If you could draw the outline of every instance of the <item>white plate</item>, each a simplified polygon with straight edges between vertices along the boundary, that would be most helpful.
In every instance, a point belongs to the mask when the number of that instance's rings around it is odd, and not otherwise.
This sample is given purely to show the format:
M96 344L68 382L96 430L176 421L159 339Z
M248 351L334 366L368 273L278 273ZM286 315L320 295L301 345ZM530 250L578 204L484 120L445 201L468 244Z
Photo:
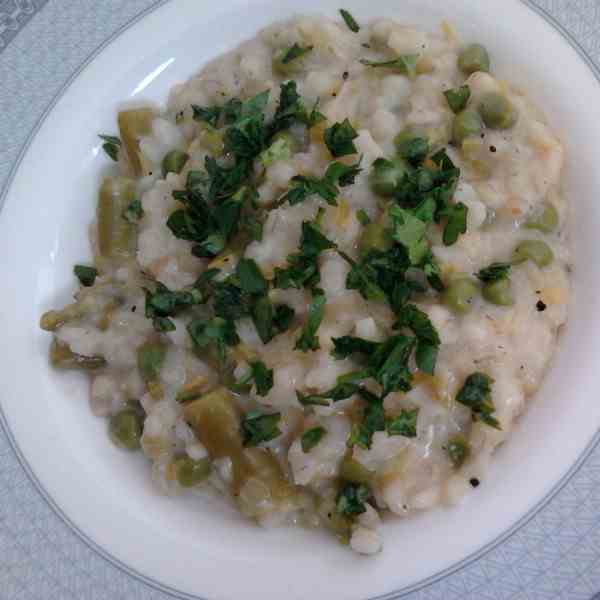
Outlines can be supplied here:
M241 0L201 3L194 0L177 0L160 7L109 45L76 79L45 121L17 171L0 218L1 274L5 292L0 298L0 323L5 351L0 380L2 408L9 427L37 480L61 510L86 537L117 561L150 580L191 595L211 598L364 600L413 587L473 556L511 530L523 517L540 506L583 454L600 425L595 369L600 359L600 337L594 334L596 299L600 297L600 262L593 261L600 222L597 192L600 188L600 123L597 117L600 87L578 55L555 30L518 1L448 0L380 0L343 2L359 20L386 15L434 29L444 17L455 24L466 40L482 40L492 52L495 72L523 86L546 113L568 149L567 194L578 218L573 229L577 270L573 273L576 298L553 370L508 443L498 453L492 471L467 504L388 524L383 554L375 558L356 557L325 535L294 529L264 531L244 522L216 502L158 496L150 485L149 469L142 458L125 455L107 442L104 422L92 416L86 403L87 385L83 378L51 372L47 362L48 337L36 326L41 312L68 300L73 288L72 265L88 257L87 226L93 215L98 183L106 166L95 134L115 130L115 112L125 101L148 100L163 102L171 85L188 77L210 58L236 45L270 22L298 12L334 15L338 0L274 0L248 3Z

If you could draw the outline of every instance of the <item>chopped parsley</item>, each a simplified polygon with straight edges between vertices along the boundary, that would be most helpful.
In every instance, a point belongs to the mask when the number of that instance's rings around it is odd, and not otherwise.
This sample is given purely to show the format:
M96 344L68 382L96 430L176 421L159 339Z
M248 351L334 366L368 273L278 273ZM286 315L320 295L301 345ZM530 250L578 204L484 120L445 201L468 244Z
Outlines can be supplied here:
M313 46L309 46L305 47L299 46L296 42L290 48L284 49L279 58L282 64L288 64L294 60L303 56L313 50Z
M104 141L102 148L106 155L114 161L117 162L119 158L119 154L122 143L119 137L110 135L100 134L98 137Z
M326 129L324 133L324 139L325 143L333 157L339 157L358 153L353 141L357 138L358 134L353 127L347 118L341 123L336 123L331 127Z
M316 446L327 432L325 428L321 426L317 426L308 430L304 432L301 438L301 445L303 453L307 453Z
M467 229L467 219L468 209L466 205L461 202L460 202L448 207L443 211L438 213L447 218L447 222L443 234L443 241L446 246L453 245L457 241L460 234L466 233Z
M365 403L362 414L362 420L354 424L347 442L347 447L352 448L355 444L364 449L371 449L372 439L375 432L385 430L385 416L383 404L383 398L379 397L363 388L359 388L358 392Z
M303 352L314 351L320 348L319 340L316 334L324 316L326 301L326 297L323 291L318 289L314 289L308 311L308 315L306 323L294 347L295 350L299 350Z
M168 287L157 281L154 293L144 288L145 296L145 314L146 318L152 319L155 331L163 332L175 330L175 325L168 317L176 316L179 312L196 304L202 303L204 299L202 292L198 288L193 288L189 291L171 291Z
M266 396L273 386L273 370L267 368L265 364L261 361L251 361L249 364L250 368L249 372L239 381L234 386L234 391L240 391L252 381L254 382L257 395Z
M509 276L512 264L504 262L494 262L487 267L479 271L476 276L481 281L487 283L507 279Z
M132 224L136 224L140 221L144 214L140 199L135 199L129 204L123 212L122 217L128 222Z
M188 323L187 328L195 348L205 350L210 348L214 348L218 359L222 364L225 360L228 346L236 346L240 341L236 331L234 323L219 317L215 317L209 320L198 318L194 319Z
M418 55L414 55L410 54L401 56L396 59L385 61L373 61L365 59L360 60L361 64L369 67L380 68L380 67L387 68L397 69L401 74L405 75L411 79L415 79L417 72L416 67L417 65Z
M408 362L417 341L415 337L398 334L390 337L385 342L370 342L351 336L346 336L332 339L334 346L332 353L335 359L343 359L355 354L363 355L364 367L359 373L361 379L373 378L383 387L383 397L394 391L402 391L406 392L412 389L412 375L410 371Z
M458 393L456 397L456 401L472 409L473 417L494 428L501 429L499 422L493 415L495 408L491 399L491 386L493 379L487 375L479 372L475 372L467 377L463 386Z
M449 108L456 114L465 109L470 98L471 94L470 88L467 84L462 86L445 91L444 95L447 101Z
M268 283L254 260L246 258L239 259L236 269L236 274L239 281L239 285L242 290L249 294L255 294L264 295L268 290Z
M355 33L359 33L360 27L350 12L344 9L340 9L339 11L345 23L351 32Z
M330 205L337 206L337 197L339 190L337 186L344 187L354 184L355 178L362 170L360 167L361 159L353 165L346 165L337 161L330 164L322 178L310 176L298 175L294 176L291 180L291 186L287 193L280 199L279 204L283 204L286 200L292 205L302 202L310 196L314 195L318 195Z
M336 497L336 510L338 514L347 517L357 516L366 512L365 502L370 498L370 491L367 485L354 483L345 483L341 488Z
M418 408L413 410L402 410L399 416L387 418L385 425L386 431L389 436L396 436L398 435L411 438L416 437L417 434L416 427L419 410Z
M257 410L254 410L247 413L244 417L241 423L241 430L244 446L248 447L257 446L262 443L270 441L281 435L281 431L278 426L281 417L281 413L264 414Z
M98 270L94 267L81 265L75 265L73 270L75 275L78 279L83 287L90 287L94 285L95 280L98 274Z
M401 142L398 148L400 156L413 165L417 165L423 162L429 153L430 149L429 141L425 138L417 137L411 137Z
M417 366L420 370L431 375L434 374L438 351L441 343L438 332L431 322L427 314L411 304L406 304L398 314L398 320L394 326L395 330L404 327L411 329L417 338L417 344L415 354L415 358Z
M464 463L470 454L470 446L463 436L458 435L449 439L446 448L450 460L454 468L460 468Z
M337 385L329 390L319 394L314 394L306 395L298 391L296 393L298 401L304 406L318 405L319 406L329 406L329 399L334 402L348 399L359 391L359 387L355 384L351 383L338 383Z

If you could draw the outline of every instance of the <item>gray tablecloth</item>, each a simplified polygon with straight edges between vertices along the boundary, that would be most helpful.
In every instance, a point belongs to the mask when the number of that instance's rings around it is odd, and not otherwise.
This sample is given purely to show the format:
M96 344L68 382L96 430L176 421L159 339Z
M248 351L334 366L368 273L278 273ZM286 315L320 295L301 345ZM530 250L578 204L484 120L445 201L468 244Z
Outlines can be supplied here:
M588 600L600 591L600 448L596 448L573 478L545 508L507 540L477 560L446 577L406 596L412 600L549 599ZM108 38L142 12L159 2L152 0L0 0L0 190L4 188L28 138L50 103L85 60ZM6 433L0 429L0 599L5 600L164 600L172 595L126 573L90 548L52 509L28 477L11 446ZM595 62L600 66L600 0L535 0L534 4L572 36Z

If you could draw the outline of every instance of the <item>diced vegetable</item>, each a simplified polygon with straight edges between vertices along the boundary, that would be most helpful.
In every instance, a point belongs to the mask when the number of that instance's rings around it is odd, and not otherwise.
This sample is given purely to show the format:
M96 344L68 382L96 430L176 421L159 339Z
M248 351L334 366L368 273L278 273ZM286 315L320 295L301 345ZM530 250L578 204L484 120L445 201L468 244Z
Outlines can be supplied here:
M67 344L54 340L50 348L50 362L55 368L69 369L95 370L106 366L106 360L100 356L85 356L74 353Z
M109 430L110 436L113 441L118 447L132 451L140 448L143 429L143 413L130 409L125 409L110 418L109 425Z

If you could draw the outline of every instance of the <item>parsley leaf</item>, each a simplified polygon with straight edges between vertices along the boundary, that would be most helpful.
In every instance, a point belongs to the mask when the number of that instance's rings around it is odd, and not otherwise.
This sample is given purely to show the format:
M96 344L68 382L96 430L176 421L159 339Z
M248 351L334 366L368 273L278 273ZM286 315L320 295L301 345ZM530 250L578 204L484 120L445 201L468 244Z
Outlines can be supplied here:
M243 258L239 260L236 269L236 274L239 281L240 288L245 292L249 294L265 294L268 290L268 284L256 262L253 259Z
M467 229L467 221L468 207L460 201L458 203L446 209L442 214L448 218L443 234L443 241L446 246L453 245L457 240L460 234L466 233Z
M240 341L232 321L228 321L219 317L215 317L210 320L198 318L193 319L187 326L188 332L196 348L201 349L212 347L216 349L218 359L223 363L226 357L226 346L236 346Z
M429 245L425 237L427 226L425 222L414 216L411 212L396 205L390 208L389 213L394 226L392 233L392 238L407 248L410 263L414 265L420 264L429 249Z
M90 287L94 285L95 280L98 274L98 270L94 267L87 266L81 265L75 265L73 270L75 275L78 279L83 287Z
M281 431L278 426L281 417L281 413L265 414L255 410L247 413L244 417L241 423L241 430L244 447L257 446L261 443L270 441L281 435Z
M282 304L275 307L275 312L273 318L273 323L274 327L277 332L281 333L288 330L294 318L295 314L295 310L286 304Z
M367 450L371 448L373 435L377 431L385 431L385 417L383 403L383 399L371 393L364 388L360 388L359 393L366 404L363 410L362 417L362 421L353 425L350 435L347 441L347 445L350 449L355 445Z
M357 138L358 134L353 127L347 118L341 123L336 123L331 127L326 129L324 133L324 141L333 157L338 157L358 153L353 141Z
M416 78L416 68L418 57L418 55L414 55L404 55L392 60L384 61L374 61L363 59L359 60L363 65L376 68L380 67L397 69L402 74L412 79Z
M501 429L499 422L493 415L495 409L491 397L491 386L493 379L487 375L479 372L475 372L467 377L463 386L458 393L456 397L456 401L470 408L475 416L488 425L497 429Z
M322 179L311 176L297 175L291 179L291 187L285 195L280 199L279 204L289 201L290 205L294 205L303 201L311 195L318 195L326 201L329 205L337 206L336 198L339 192L337 185L344 187L354 184L355 178L362 170L360 166L362 158L354 165L346 165L336 161L329 165Z
M426 138L416 137L409 137L409 138L401 142L398 148L400 156L413 165L417 165L423 162L427 156L430 149L429 142Z
M239 391L251 381L254 381L256 388L256 393L261 396L266 396L273 386L273 370L267 368L265 364L261 361L254 361L249 363L250 370L240 381L235 384L234 389L235 391Z
M359 33L360 27L352 15L348 11L344 9L340 9L339 11L345 23L350 30L354 33Z
M259 336L264 345L272 340L276 333L274 328L275 310L271 301L267 295L265 295L258 298L254 303L251 309L251 314L254 325Z
M370 498L370 490L365 484L349 483L345 483L341 488L336 497L336 511L341 515L347 517L357 516L366 512L365 502Z
M280 60L282 64L288 64L294 60L312 51L313 50L313 46L302 47L295 43L289 48L285 49L281 55Z
M448 455L453 467L460 468L463 464L470 454L470 446L463 436L458 435L449 439L446 447Z
M437 331L431 322L427 314L413 305L405 305L399 313L399 318L394 327L396 329L403 327L409 327L417 337L417 344L415 356L418 369L433 376L439 348L441 342Z
M119 153L122 143L119 137L110 135L100 134L98 137L102 139L105 143L101 146L104 151L113 161L117 162L119 158Z
M418 408L413 410L402 410L399 416L386 419L386 431L389 436L394 436L399 435L411 438L417 436L416 427L419 410Z
M141 203L139 199L135 199L127 206L123 212L122 217L128 222L132 224L139 222L143 216L144 212Z
M195 288L189 291L171 291L168 287L157 281L155 292L145 289L145 314L146 318L152 319L155 331L171 331L175 330L175 326L168 318L176 315L183 310L204 301L203 294L199 289Z
M299 350L303 352L314 351L320 348L319 340L316 334L324 316L326 301L326 297L323 291L318 289L314 289L312 300L309 307L307 321L303 329L301 334L296 343L294 349Z
M465 109L470 98L471 94L470 88L467 84L462 86L445 91L444 95L451 110L456 114Z
M319 443L324 435L328 432L324 427L318 426L304 432L301 438L301 446L304 453L307 453Z
M510 273L511 265L510 263L502 262L494 262L486 268L480 270L476 275L479 280L483 282L492 282L507 279Z
M380 343L364 340L350 336L339 338L332 338L334 345L333 356L337 359L345 358L353 354L363 354L366 359L365 364L366 368L360 373L363 378L372 377L383 387L383 397L394 391L407 391L411 390L412 375L409 370L408 361L416 343L416 338L403 335L395 335Z
M222 107L216 106L206 107L202 107L198 105L192 104L193 116L193 120L200 122L205 122L213 127L217 127L220 118L223 112Z
M329 406L328 400L335 402L347 399L358 392L359 388L356 384L350 383L338 383L337 385L329 390L319 394L306 395L298 391L296 393L298 401L304 406L316 405L325 406Z
M308 256L317 257L322 251L336 247L335 243L322 234L318 226L314 223L305 220L302 224L302 232L300 246L300 250L303 255Z

